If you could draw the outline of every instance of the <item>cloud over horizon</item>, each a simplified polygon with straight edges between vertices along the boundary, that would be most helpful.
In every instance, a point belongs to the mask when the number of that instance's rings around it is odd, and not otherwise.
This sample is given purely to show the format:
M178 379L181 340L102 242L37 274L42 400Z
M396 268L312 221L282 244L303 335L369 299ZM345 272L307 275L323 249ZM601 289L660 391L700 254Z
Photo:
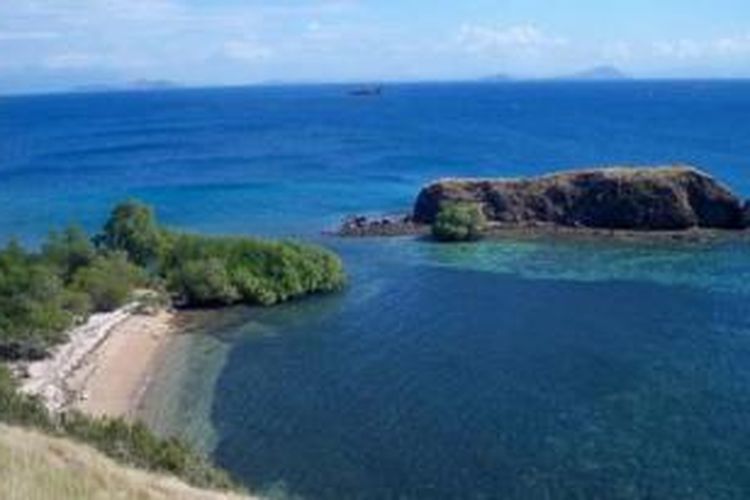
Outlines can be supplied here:
M615 64L638 76L750 76L750 18L746 24L724 21L727 26L685 36L677 26L666 30L660 20L651 27L637 25L640 0L632 0L633 21L605 31L598 24L594 13L569 19L569 13L539 8L539 0L531 0L520 7L509 1L506 9L486 0L468 1L465 5L446 7L423 0L406 0L402 2L356 0L266 1L217 0L209 4L195 0L22 0L0 3L0 83L4 88L63 88L67 85L146 78L175 80L188 84L241 84L268 80L315 81L467 78L502 72L525 76L545 76L601 64ZM688 15L676 0L664 0L682 15ZM585 9L594 0L578 0L583 14ZM733 3L737 0L714 0Z

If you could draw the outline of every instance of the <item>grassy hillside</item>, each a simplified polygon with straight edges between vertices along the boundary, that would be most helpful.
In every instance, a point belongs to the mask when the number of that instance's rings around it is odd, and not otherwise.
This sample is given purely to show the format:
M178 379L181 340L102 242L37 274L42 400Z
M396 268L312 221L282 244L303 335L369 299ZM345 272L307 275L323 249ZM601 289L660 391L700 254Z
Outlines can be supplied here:
M0 484L2 488L2 498L9 500L79 500L120 498L125 499L136 498L146 500L179 499L183 500L200 499L210 500L248 498L229 494L196 489L171 477L148 473L120 465L91 448L60 438L53 438L39 433L0 424Z

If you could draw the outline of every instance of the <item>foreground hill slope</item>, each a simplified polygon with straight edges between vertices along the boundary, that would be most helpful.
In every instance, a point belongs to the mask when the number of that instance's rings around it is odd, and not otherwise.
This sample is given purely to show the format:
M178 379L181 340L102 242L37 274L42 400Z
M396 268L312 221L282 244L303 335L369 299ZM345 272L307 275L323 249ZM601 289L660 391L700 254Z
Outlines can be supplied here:
M211 500L248 498L222 493L217 493L193 488L171 477L148 473L120 465L91 448L63 439L49 437L39 433L0 424L0 497L6 500L79 500L119 498L123 499L164 500L172 499L189 500Z

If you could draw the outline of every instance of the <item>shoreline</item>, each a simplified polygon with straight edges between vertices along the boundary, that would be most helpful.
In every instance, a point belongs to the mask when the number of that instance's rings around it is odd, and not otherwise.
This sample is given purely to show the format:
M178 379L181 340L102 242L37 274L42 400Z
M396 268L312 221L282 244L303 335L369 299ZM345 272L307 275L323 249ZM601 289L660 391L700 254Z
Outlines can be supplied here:
M153 381L153 373L173 337L179 329L179 313L164 309L151 312L143 312L138 303L131 303L113 312L94 314L83 324L70 330L67 342L53 349L50 357L36 362L16 364L16 372L26 376L20 377L21 391L39 397L50 411L77 410L94 417L119 417L134 421L140 408L144 394Z
M481 238L486 241L501 240L534 240L557 239L571 241L592 241L654 244L674 242L697 243L708 243L726 241L750 241L750 229L722 229L698 227L675 230L649 230L571 226L548 223L490 223ZM324 235L348 239L356 239L406 237L430 240L431 225L414 222L408 215L374 217L358 216L347 218L337 229L323 232Z

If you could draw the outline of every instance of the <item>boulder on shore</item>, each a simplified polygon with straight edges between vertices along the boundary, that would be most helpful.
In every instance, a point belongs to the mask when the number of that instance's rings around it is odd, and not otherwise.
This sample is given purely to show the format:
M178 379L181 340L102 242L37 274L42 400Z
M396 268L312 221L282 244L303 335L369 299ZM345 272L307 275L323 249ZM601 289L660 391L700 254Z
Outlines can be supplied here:
M750 226L750 205L742 203L741 199L712 177L692 167L676 166L655 168L610 168L565 172L533 178L512 180L452 179L440 180L422 189L414 206L413 219L416 224L432 224L444 202L466 202L479 204L490 222L500 226L532 226L542 224L575 227L638 230L680 230L692 228L741 229Z

